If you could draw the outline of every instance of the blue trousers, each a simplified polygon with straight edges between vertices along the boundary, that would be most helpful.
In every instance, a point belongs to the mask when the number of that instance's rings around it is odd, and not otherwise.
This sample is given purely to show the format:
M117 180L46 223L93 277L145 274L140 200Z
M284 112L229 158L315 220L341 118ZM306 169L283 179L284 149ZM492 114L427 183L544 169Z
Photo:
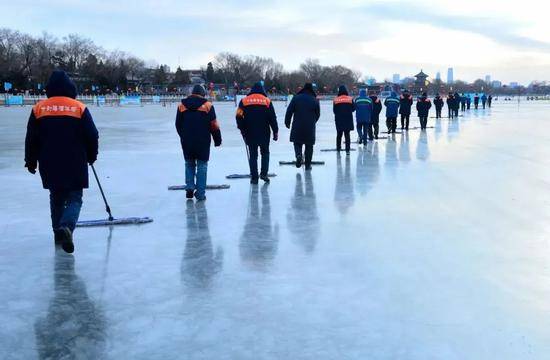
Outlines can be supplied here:
M204 199L206 190L207 175L208 161L197 160L193 159L194 160L186 160L185 164L186 170L186 190L196 191L195 195L197 199Z
M83 192L81 188L80 190L50 190L50 203L52 227L54 231L67 226L73 232L77 223L82 205L82 200Z
M367 141L368 130L369 124L365 123L359 123L358 121L357 126L357 130L360 142L366 143Z

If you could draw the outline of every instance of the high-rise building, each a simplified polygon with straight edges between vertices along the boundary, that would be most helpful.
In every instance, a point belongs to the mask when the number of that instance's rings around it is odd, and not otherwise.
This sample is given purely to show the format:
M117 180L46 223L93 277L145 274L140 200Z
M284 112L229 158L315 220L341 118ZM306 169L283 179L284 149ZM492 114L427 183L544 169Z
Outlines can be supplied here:
M391 81L395 84L399 84L400 82L400 74L393 74L392 80L394 81Z
M454 72L452 67L450 68L448 68L447 75L447 82L448 84L452 84L454 81L454 76L453 72Z
M512 88L517 88L519 85L519 83L517 82L510 82L509 87Z
M437 80L441 80L441 74L439 70L436 74L435 80L436 79Z
M497 80L493 80L491 84L493 88L498 88L502 87L502 82Z
M485 82L488 84L492 83L491 82L491 75L486 75L485 78Z

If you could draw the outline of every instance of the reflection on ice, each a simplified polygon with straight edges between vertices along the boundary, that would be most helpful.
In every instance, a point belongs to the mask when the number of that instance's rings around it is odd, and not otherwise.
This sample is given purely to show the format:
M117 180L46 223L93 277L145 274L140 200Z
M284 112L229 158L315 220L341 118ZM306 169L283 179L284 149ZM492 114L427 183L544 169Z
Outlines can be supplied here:
M362 196L366 195L379 179L380 174L378 142L369 142L366 146L359 148L357 153L356 174L356 183L359 194Z
M181 272L183 283L190 289L209 289L216 274L219 273L223 265L223 251L220 246L214 254L209 228L208 217L205 202L199 202L187 201L186 206L187 236L184 252L182 259Z
M354 187L352 177L351 175L350 156L345 156L345 167L346 168L342 169L342 157L338 152L337 159L337 168L335 188L334 195L334 201L337 208L341 215L345 215L353 205L355 200L354 195Z
M428 160L430 155L428 141L428 137L426 132L422 131L419 136L418 140L417 141L416 154L416 158L419 160L423 161Z
M58 249L54 257L54 295L50 302L46 317L37 319L34 327L38 354L40 359L99 359L104 357L106 341L106 320L101 308L95 304L93 300L89 298L85 283L75 274L75 258Z
M251 187L249 195L247 216L239 246L241 261L254 270L264 270L269 267L276 256L278 248L279 238L279 228L278 224L273 225L271 215L271 210L268 185L264 184L260 191L257 186ZM261 207L260 204L260 192L261 194Z
M401 162L410 162L411 158L410 155L409 138L409 134L408 132L404 132L401 136L400 140L399 153L399 158Z
M287 225L293 240L296 244L300 245L306 253L312 253L315 249L317 240L320 234L319 218L315 193L312 178L311 171L306 171L304 176L305 178L305 185L300 172L296 176L296 181L293 198L287 212Z

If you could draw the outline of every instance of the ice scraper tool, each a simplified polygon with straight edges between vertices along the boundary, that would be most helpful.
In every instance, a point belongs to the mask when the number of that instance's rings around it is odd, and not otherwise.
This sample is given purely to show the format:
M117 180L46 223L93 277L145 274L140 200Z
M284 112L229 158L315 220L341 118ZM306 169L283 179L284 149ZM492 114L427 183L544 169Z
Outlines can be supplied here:
M139 224L148 223L153 221L153 219L148 217L135 217L123 218L117 219L112 216L111 210L106 198L102 187L100 182L96 171L93 165L90 165L97 183L104 202L106 211L108 214L108 218L104 220L79 221L76 225L78 227L106 226L117 225Z

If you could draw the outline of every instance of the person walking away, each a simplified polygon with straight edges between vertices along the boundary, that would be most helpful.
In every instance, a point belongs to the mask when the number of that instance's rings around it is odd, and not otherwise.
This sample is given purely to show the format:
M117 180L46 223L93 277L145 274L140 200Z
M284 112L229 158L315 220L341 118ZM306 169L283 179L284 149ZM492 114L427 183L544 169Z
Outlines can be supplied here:
M373 110L371 116L371 120L367 127L369 139L370 140L378 139L379 129L379 116L381 112L382 108L382 104L375 92L372 92L370 96L373 106Z
M454 117L459 117L459 112L461 104L461 97L459 93L457 92L455 92L454 96L455 100L454 105Z
M411 109L413 102L413 98L411 94L410 94L408 90L404 90L403 94L400 96L400 100L399 113L401 116L401 129L408 131L410 119Z
M386 123L388 131L388 134L396 132L397 124L397 119L400 102L399 98L398 98L396 93L392 91L390 96L383 102L386 107Z
M451 93L449 93L446 101L448 109L448 118L451 119L454 117L454 101L455 103L454 95Z
M345 86L341 85L339 88L337 97L333 101L333 111L335 118L335 123L337 132L336 143L336 151L341 151L342 134L345 139L345 146L346 154L349 155L350 151L350 145L351 141L350 136L350 132L354 130L353 119L353 113L355 110L355 104L353 98L349 94Z
M470 110L471 106L471 96L469 93L467 96L466 102L467 106L467 110Z
M487 103L489 108L491 108L492 102L492 95L489 95L487 99Z
M175 126L180 139L185 161L186 195L186 199L192 199L193 195L198 201L203 201L207 199L205 193L206 189L208 163L210 155L211 140L213 139L216 147L220 146L222 142L221 133L213 104L206 100L206 90L200 85L195 85L192 90L192 94L181 101L177 111Z
M268 184L270 181L268 176L270 152L269 147L272 130L273 134L273 140L278 141L278 124L273 104L267 96L264 88L262 82L258 82L252 88L249 94L244 98L240 102L237 109L236 118L237 126L241 133L245 142L249 149L249 162L251 181L252 184L258 184L258 177ZM260 150L261 156L261 170L258 175L258 149Z
M484 109L486 108L487 98L486 94L484 94L481 96L482 108Z
M359 96L355 99L356 117L357 132L359 137L358 142L360 144L367 144L367 140L369 133L369 127L370 127L373 110L373 101L367 94L366 89L362 88L359 92Z
M466 97L464 93L462 93L460 98L461 110L463 113L466 109Z
M443 106L444 106L444 102L439 93L437 93L433 101L435 106L436 112L436 119L437 119L441 118L441 114Z
M427 92L424 92L421 97L417 99L416 108L417 109L419 118L420 118L421 130L425 130L427 127L427 123L428 119L429 111L432 105L431 102L427 96Z
M287 108L285 119L285 126L291 130L290 137L290 141L293 142L296 156L296 167L299 169L304 161L304 154L305 156L305 170L311 170L311 164L313 153L313 148L316 138L316 124L320 116L320 106L315 92L311 83L306 83L302 89L292 99ZM301 153L305 146L305 154Z
M96 161L98 152L98 133L89 110L84 104L76 100L77 90L75 85L64 71L53 71L45 87L47 99L40 101L33 107L28 122L25 143L25 166L31 174L35 174L38 167L44 189L48 189L50 193L50 206L52 227L56 245L60 244L63 250L68 253L74 252L73 234L78 220L82 204L83 189L88 188L88 164L92 164Z
M480 99L478 94L476 93L474 97L474 107L477 111L479 104L479 99Z

